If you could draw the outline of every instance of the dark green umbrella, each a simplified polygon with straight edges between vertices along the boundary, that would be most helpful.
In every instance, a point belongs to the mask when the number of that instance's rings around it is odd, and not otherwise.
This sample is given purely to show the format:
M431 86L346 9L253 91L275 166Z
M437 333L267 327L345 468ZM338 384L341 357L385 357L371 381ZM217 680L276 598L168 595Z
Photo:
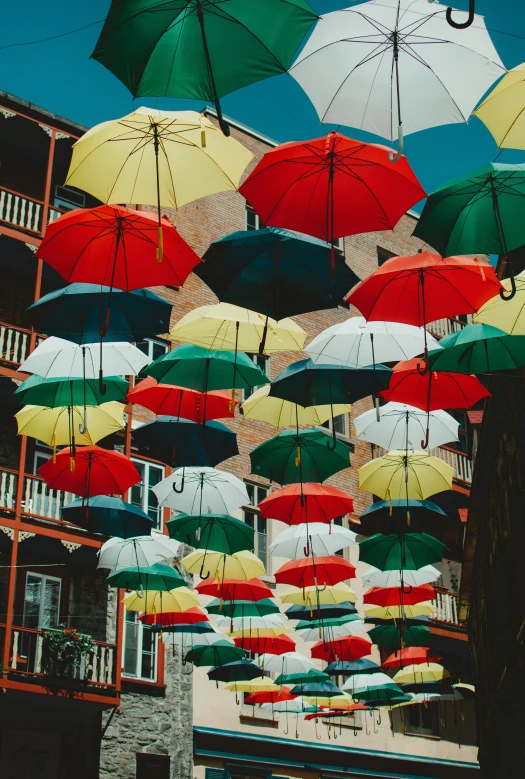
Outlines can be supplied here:
M391 570L416 570L426 565L433 564L442 560L445 544L428 534L424 533L384 534L376 534L360 542L359 547L359 560L375 567L382 571Z
M413 233L434 248L444 257L469 254L488 254L507 255L511 251L523 245L523 224L525 220L525 164L490 163L468 174L448 181L429 196ZM511 298L515 291L512 263L508 263L512 285Z
M185 387L201 392L223 389L250 389L255 386L269 383L268 376L245 354L239 351L236 356L234 352L210 350L188 344L183 344L172 351L164 354L148 366L143 373L162 383Z
M122 568L109 575L106 580L111 587L142 591L147 590L155 590L167 592L174 589L187 586L185 581L181 575L174 569L167 565L158 563L148 567L140 568L137 566Z
M221 113L219 98L233 91L271 76L286 72L304 36L318 16L304 0L212 0L132 0L126 3L114 0L92 56L107 68L128 87L134 96L169 97L196 99L215 103L221 129L229 134Z
M402 690L398 685L388 686L383 686L371 687L366 690L358 691L354 693L350 693L354 700L365 704L370 707L393 706L402 703L409 703L412 699L410 695L405 695Z
M320 681L314 681L316 680L298 684L291 689L290 694L295 696L314 697L333 697L342 695L342 691L332 682L330 680Z
M313 682L316 683L329 680L329 675L326 673L315 669L311 669L306 673L282 674L275 679L275 684L280 685L306 685Z
M120 498L101 495L84 499L77 499L63 506L61 510L62 519L67 522L82 527L90 532L123 538L129 538L146 535L150 535L154 523L152 519L138 507L124 501Z
M254 548L254 529L242 521L229 516L220 514L212 515L191 516L187 514L180 514L167 523L169 536L193 547L221 552L228 554L233 554L239 551ZM264 616L258 613L248 616ZM220 613L225 614L224 610Z
M255 448L250 454L252 473L282 484L309 482L322 482L339 471L350 467L350 449L342 442L337 439L333 448L330 434L324 430L315 428L303 430L286 430Z
M237 439L234 432L221 423L214 421L207 421L205 427L193 421L176 417L161 416L154 421L143 425L133 431L133 438L139 452L175 468L186 466L214 466L223 461L238 454Z
M359 280L341 256L337 255L335 280L331 279L329 268L331 245L313 237L278 228L269 227L264 229L235 232L212 243L204 255L203 260L195 270L221 301L247 308L278 320L304 313L337 307Z
M392 620L392 624L385 624L377 625L369 631L368 635L372 642L375 644L393 649L398 649L404 646L427 646L431 635L429 628L419 625L395 624Z
M404 499L395 499L391 501L387 500L376 501L361 514L360 519L364 529L369 533L392 532L390 531L403 532L409 529L413 532L432 529L430 534L434 535L434 529L437 529L437 525L443 525L443 521L447 516L446 512L430 500ZM411 517L409 526L407 516Z
M159 623L150 625L153 632L165 632L175 634L199 635L217 632L211 623L207 622L201 622L190 624L164 624L163 620L159 618ZM162 613L158 616L162 618Z
M321 629L325 628L342 626L350 622L360 621L360 616L356 613L354 613L335 618L320 618L312 620L303 620L299 622L295 628L295 630L299 631L313 629L317 628Z
M330 619L356 614L357 610L354 604L348 601L337 604L317 604L313 610L308 606L303 606L299 604L293 605L284 612L289 620L307 620L311 623L319 618L319 613L322 619Z
M247 681L261 677L262 673L261 668L249 661L243 659L212 668L207 673L210 680L225 682L230 682Z
M345 676L351 676L357 674L369 674L383 671L382 670L381 666L370 660L362 658L353 662L347 661L339 661L330 663L325 669L326 674L332 676L336 676L340 675Z
M511 335L500 329L487 324L472 324L444 337L440 342L441 349L430 351L429 356L429 365L432 371L443 371L468 374L490 373L495 371L514 370L525 366L525 336Z
M225 640L220 640L209 646L196 645L186 655L185 662L190 662L197 666L222 666L241 659L247 654L245 650L237 647L230 642Z
M234 618L237 617L262 617L280 612L279 607L271 600L266 598L256 602L243 600L233 601L222 601L215 599L205 606L208 613Z
M109 401L124 401L129 388L129 383L123 378L117 376L105 378L106 394L100 392L98 379L68 378L46 378L33 374L16 389L14 394L21 404L36 405L44 406L53 408L61 406L96 406Z

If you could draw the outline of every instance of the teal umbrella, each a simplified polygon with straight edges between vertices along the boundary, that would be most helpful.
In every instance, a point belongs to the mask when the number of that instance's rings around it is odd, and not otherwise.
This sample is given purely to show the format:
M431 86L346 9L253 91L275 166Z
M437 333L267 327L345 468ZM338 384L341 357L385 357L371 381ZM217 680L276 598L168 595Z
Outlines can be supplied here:
M90 532L127 539L139 536L150 535L153 525L153 520L138 507L124 501L120 498L101 495L83 499L79 498L63 506L61 510L62 520L84 528Z
M102 64L127 86L134 96L169 97L196 99L215 103L221 129L230 134L221 114L219 98L240 88L277 74L286 72L303 38L318 16L304 0L173 0L114 0L92 56Z
M304 430L286 430L255 448L250 454L251 472L282 484L313 482L322 482L337 472L350 467L350 454L348 446L336 439L334 447L330 434L322 429L313 428Z
M495 371L514 370L525 366L525 336L511 335L500 329L487 324L471 324L456 332L444 337L440 342L441 349L429 352L429 365L431 370L470 374L490 373Z
M229 683L230 682L248 681L256 678L260 678L262 673L261 668L249 661L243 659L212 668L207 673L210 680L215 680L218 688L218 681Z
M331 677L326 673L315 669L311 669L306 673L282 674L275 679L275 684L280 685L309 685L310 683L314 683L326 681Z
M359 547L359 560L375 567L382 571L391 570L416 570L426 565L440 562L446 545L427 533L405 533L385 535L376 534L360 542Z
M368 635L370 639L374 644L394 649L398 649L404 646L427 646L432 634L428 627L416 625L396 624L392 620L392 624L385 624L377 625L369 631Z
M211 645L195 645L186 655L185 662L190 662L196 666L222 666L240 660L246 656L246 651L225 640L220 640Z
M147 590L154 590L167 592L174 589L187 586L186 582L180 574L174 569L167 565L158 563L148 567L141 568L137 566L122 568L109 575L106 580L111 587L142 591Z
M32 375L17 388L14 394L21 404L45 406L53 408L61 406L96 406L109 401L124 401L129 388L128 382L124 379L117 376L105 378L106 391L104 395L100 392L98 379L68 378L44 378L38 375Z
M242 521L229 516L220 514L212 515L191 516L187 514L180 514L167 523L168 532L170 537L197 548L222 552L226 554L232 554L246 549L250 550L254 548L254 529Z
M256 602L254 601L241 600L233 601L231 600L223 601L215 599L205 606L208 613L223 616L234 618L239 617L263 617L272 614L280 613L279 607L270 599L266 598Z

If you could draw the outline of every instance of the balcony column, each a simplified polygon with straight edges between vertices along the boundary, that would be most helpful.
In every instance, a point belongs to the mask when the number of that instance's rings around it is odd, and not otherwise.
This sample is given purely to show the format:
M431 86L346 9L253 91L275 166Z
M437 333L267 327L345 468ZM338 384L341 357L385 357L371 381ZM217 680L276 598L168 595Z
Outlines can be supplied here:
M42 212L41 233L43 237L47 228L49 216L50 200L52 177L56 139L56 131L53 127L51 131L47 165L44 199ZM39 296L39 291L35 299L36 300Z

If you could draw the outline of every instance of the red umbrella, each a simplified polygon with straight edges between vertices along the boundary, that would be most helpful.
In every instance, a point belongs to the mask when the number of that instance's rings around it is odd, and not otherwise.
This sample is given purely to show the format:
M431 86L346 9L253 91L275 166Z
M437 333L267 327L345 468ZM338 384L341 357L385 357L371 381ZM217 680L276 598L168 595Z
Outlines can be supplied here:
M121 495L133 485L141 481L141 477L132 461L121 453L96 446L76 447L74 455L71 448L65 448L57 454L54 462L52 458L47 461L38 469L38 473L43 477L49 487L79 495L85 498L98 495Z
M220 580L209 579L198 583L195 588L201 595L208 595L226 601L244 600L253 601L258 601L267 598L273 598L274 594L270 588L263 582L259 579L255 578L247 581L231 579Z
M333 487L316 483L306 483L304 484L293 484L273 492L259 504L260 513L263 518L272 518L293 525L309 522L329 522L333 519L354 511L353 499L341 490Z
M268 654L281 655L287 652L295 652L296 644L288 635L282 634L274 637L254 637L240 636L234 638L235 645L256 654Z
M290 694L291 687L282 686L278 691L261 691L252 693L246 697L244 703L248 705L256 705L264 703L272 703L281 702L294 699L296 696Z
M359 702L360 703L353 704L340 710L333 710L328 707L320 707L321 710L315 713L308 714L304 716L304 720L311 720L319 718L333 718L346 717L350 718L352 712L362 710L367 710L370 708L364 704Z
M204 393L189 389L170 385L157 383L155 379L148 377L142 381L128 393L127 398L130 403L135 403L144 407L159 415L181 417L199 423L208 420L234 417L229 408L231 397L231 392L221 390Z
M383 146L356 141L332 130L327 136L307 141L285 143L267 152L240 188L240 192L252 206L266 225L285 228L308 234L332 242L339 237L380 230L391 230L406 211L426 195L405 157L394 164L389 159L389 149ZM335 268L334 254L332 250L332 274Z
M193 607L181 612L166 612L155 614L141 614L139 618L143 623L150 625L160 625L164 626L179 625L191 625L196 623L209 621L207 613L198 607Z
M404 605L404 606L413 605L426 601L434 600L436 596L436 591L430 584L424 584L416 587L372 587L364 593L363 602L367 604L374 604L382 607Z
M282 566L275 574L276 583L286 584L302 588L314 585L327 585L332 586L342 581L354 578L356 574L356 567L340 557L334 555L290 561Z
M167 217L162 216L163 238L163 257L159 263L156 259L158 240L158 220L156 214L115 205L103 205L92 209L76 209L65 214L48 226L43 240L37 252L38 256L54 268L67 282L80 282L100 284L126 290L155 286L181 286L191 271L201 260L179 234Z
M313 645L311 649L311 657L329 662L338 661L344 661L353 662L365 656L369 655L372 649L372 644L369 640L356 636L348 637L327 642L321 641Z
M411 647L406 647L391 654L382 664L383 667L388 668L402 667L413 664L420 664L434 662L438 662L441 658L431 648L420 646L415 646Z

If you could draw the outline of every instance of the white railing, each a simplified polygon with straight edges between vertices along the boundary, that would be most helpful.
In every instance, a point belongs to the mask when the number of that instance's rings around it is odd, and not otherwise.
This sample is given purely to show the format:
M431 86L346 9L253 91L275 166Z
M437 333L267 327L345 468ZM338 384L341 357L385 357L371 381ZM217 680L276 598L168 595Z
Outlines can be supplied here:
M437 320L427 324L427 330L433 335L438 338L442 338L443 337L459 331L468 324L472 323L472 316L468 314L466 323L458 319L449 318Z
M5 188L0 188L0 220L29 231L39 233L41 220L42 203Z
M446 622L452 624L459 625L458 607L459 597L457 594L446 591L441 591L436 588L435 610L430 616L430 618L439 621Z
M75 499L75 496L70 493L52 489L41 479L34 477L26 476L25 479L22 507L23 513L58 520L61 518L61 509L63 505Z
M14 510L16 498L17 476L15 472L3 469L0 469L0 508L9 509Z
M465 454L446 448L440 447L433 450L432 454L445 462L454 469L454 478L460 481L471 484L472 480L473 464L471 459Z
M49 209L48 218L48 224L49 224L55 221L66 212L51 206Z
M25 360L29 353L30 341L30 332L24 329L12 327L4 323L0 323L0 360L19 365Z

